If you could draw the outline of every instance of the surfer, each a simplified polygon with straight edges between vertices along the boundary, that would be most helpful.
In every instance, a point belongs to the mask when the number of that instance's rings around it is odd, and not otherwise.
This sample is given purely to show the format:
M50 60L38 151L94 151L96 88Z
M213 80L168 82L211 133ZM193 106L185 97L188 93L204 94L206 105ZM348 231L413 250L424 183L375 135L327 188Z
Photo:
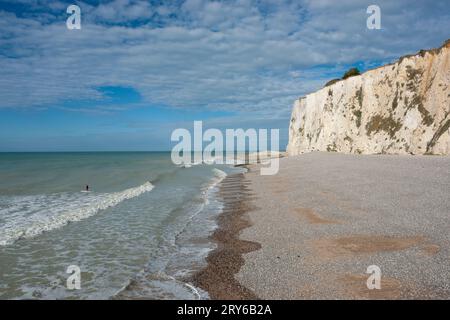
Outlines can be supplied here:
M88 193L89 190L89 186L87 184L85 188Z

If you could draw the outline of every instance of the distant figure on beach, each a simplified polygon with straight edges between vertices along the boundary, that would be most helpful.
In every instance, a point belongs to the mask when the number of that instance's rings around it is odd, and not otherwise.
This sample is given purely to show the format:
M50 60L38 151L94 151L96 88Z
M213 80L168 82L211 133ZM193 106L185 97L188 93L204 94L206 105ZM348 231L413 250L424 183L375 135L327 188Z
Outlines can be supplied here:
M87 184L85 189L87 190L85 191L89 191L89 186Z

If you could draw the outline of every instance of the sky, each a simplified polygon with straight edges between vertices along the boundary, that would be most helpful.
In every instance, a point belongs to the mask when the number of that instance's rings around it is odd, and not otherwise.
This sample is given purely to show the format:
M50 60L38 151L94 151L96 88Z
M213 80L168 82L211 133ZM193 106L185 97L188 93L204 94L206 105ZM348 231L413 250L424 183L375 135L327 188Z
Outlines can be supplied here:
M450 0L392 0L388 1L364 0L236 0L218 1L196 0L154 1L128 0L94 1L0 0L0 152L21 151L148 151L169 150L176 144L169 139L175 128L192 128L194 120L202 120L205 128L231 129L244 128L280 128L280 145L283 149L287 144L289 119L294 100L322 87L328 80L339 77L350 67L357 67L363 71L391 62L403 55L439 46L450 37ZM81 10L81 30L69 30L66 26L67 6L77 4ZM381 8L381 30L371 30L366 27L367 7L374 4Z

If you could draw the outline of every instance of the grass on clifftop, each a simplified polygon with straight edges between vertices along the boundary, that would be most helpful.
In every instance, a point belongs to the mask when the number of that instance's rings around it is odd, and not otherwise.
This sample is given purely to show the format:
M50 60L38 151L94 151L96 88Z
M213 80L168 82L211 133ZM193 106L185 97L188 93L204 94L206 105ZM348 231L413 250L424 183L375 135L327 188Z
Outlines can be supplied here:
M360 75L360 71L356 68L352 68L350 69L343 75L342 79L344 80L351 77L355 76Z
M342 78L338 79L333 79L327 82L324 86L325 87L332 85L342 80L344 80L351 77L356 76L361 74L359 70L356 68L352 68L345 72Z

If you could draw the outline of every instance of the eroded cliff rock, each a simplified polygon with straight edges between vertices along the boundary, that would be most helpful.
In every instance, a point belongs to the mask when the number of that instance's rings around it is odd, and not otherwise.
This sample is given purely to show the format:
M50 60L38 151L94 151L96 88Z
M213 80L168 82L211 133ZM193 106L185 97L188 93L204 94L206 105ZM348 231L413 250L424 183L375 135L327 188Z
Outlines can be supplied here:
M450 39L441 48L423 51L413 55L403 57L396 62L332 84L295 102L292 113L289 132L288 154L293 155L313 151L331 151L349 153L373 154L377 153L398 154L450 154Z

